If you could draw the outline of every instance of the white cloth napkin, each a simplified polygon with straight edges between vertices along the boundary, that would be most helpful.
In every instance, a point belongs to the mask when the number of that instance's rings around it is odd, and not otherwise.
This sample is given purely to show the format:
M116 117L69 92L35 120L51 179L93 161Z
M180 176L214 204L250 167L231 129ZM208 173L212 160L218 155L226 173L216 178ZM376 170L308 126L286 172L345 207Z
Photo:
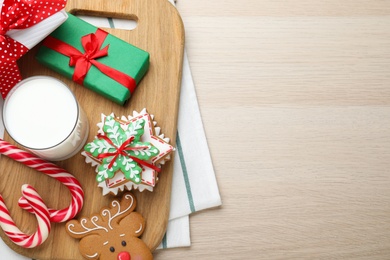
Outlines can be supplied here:
M190 230L189 215L194 212L221 205L221 199L212 163L202 122L194 85L186 52L184 56L178 125L178 129L171 198L171 204L169 220L167 231L158 249L190 246ZM133 27L134 24L115 19L84 17L80 17L91 23L103 27L115 27L116 23L122 28L128 26ZM0 239L0 247L1 257L5 259L14 259L18 260L29 259L14 252ZM4 130L4 125L0 121L0 136L3 136ZM3 100L0 98L0 114L2 108Z
M185 53L183 64L183 76L182 80L178 124L178 129L174 167L171 201L171 206L167 233L158 249L164 248L181 247L190 245L189 221L189 214L205 209L215 207L221 205L221 200L209 151L198 105L193 81L187 57Z

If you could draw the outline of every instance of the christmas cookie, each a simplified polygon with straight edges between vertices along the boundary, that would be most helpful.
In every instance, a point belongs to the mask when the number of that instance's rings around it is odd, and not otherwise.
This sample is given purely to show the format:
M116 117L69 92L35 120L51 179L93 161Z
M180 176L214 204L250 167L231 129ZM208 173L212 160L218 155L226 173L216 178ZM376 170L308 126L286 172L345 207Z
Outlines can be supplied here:
M76 220L72 220L66 223L66 230L69 235L74 238L80 239L79 248L80 252L85 259L115 260L119 259L124 260L138 259L147 260L152 260L153 256L146 244L139 238L142 234L145 228L145 221L141 214L134 212L136 205L136 198L130 193L125 193L121 201L113 200L110 207L104 208L100 210L100 214L93 215L88 218L82 217L80 221Z
M86 144L82 153L86 158L86 163L90 163L96 170L96 180L99 184L97 185L103 189L103 195L110 193L116 195L119 191L137 189L141 191L146 190L152 191L158 180L158 175L161 170L161 165L170 159L170 155L174 149L169 143L169 139L160 134L160 129L153 120L153 116L147 113L145 108L141 113L134 112L132 116L118 118L113 113L107 116L102 114L101 122L97 124L99 129L96 138L91 142Z

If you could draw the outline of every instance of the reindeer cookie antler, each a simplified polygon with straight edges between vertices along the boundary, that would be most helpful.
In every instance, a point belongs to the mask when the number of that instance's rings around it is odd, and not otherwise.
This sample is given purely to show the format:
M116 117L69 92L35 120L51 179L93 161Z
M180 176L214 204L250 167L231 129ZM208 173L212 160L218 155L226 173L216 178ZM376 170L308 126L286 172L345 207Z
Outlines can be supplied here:
M85 259L94 259L107 260L111 259L120 260L151 260L153 257L147 245L139 238L142 234L145 228L145 221L141 214L134 212L136 205L136 198L130 193L123 194L122 201L113 200L110 207L101 209L100 214L95 214L87 218L83 217L80 221L76 220L69 221L66 225L66 230L69 235L75 238L81 239L79 246L80 252Z

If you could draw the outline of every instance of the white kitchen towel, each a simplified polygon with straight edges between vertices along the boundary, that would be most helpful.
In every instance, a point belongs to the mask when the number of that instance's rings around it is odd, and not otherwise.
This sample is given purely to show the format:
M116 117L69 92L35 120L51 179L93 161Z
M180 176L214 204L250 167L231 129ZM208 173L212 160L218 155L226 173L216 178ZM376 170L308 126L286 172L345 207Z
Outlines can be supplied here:
M210 154L203 126L193 81L187 56L185 52L183 63L183 75L181 89L176 150L174 165L174 180L171 200L172 204L170 214L170 219L174 219L201 210L221 205L221 200Z
M190 228L189 215L181 217L175 219L169 220L167 230L165 234L161 243L157 249L162 249L180 247L186 247L190 246L191 243L190 238Z
M191 213L202 210L219 206L222 204L220 195L203 125L189 62L186 51L184 51L180 101L178 121L178 129L176 145L176 150L174 166L174 175L171 202L170 220L185 216ZM176 0L167 0L175 6Z
M215 207L221 205L221 200L209 150L202 122L194 85L186 53L185 52L183 64L183 74L181 90L179 115L178 122L178 130L172 187L170 217L167 230L159 249L168 248L190 246L190 233L189 214L205 209ZM127 26L134 26L134 24L115 19L105 19L81 17L91 23L96 24L101 27L115 27L116 24L121 24L121 27ZM3 259L29 259L15 253L5 245L0 238L0 254ZM3 136L4 127L1 121L0 128L0 134ZM0 98L0 114L3 101Z
M190 246L189 220L188 215L194 212L221 205L221 199L206 138L202 122L194 85L186 53L185 52L183 63L183 75L181 89L177 136L172 189L170 214L167 232L163 240L157 249Z

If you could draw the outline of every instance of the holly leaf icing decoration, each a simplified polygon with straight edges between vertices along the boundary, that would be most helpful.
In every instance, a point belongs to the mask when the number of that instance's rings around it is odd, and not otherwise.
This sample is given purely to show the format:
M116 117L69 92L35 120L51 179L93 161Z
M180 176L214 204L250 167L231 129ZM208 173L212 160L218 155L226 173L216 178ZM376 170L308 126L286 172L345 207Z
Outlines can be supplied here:
M99 136L90 143L88 143L83 149L97 158L102 159L97 171L96 180L100 182L113 177L117 171L121 171L124 174L125 178L137 184L141 183L142 177L142 164L148 165L147 161L159 154L159 150L149 142L142 142L141 138L144 133L145 120L141 119L136 120L127 124L125 129L123 129L121 123L117 121L113 115L105 116L103 128L104 135Z

